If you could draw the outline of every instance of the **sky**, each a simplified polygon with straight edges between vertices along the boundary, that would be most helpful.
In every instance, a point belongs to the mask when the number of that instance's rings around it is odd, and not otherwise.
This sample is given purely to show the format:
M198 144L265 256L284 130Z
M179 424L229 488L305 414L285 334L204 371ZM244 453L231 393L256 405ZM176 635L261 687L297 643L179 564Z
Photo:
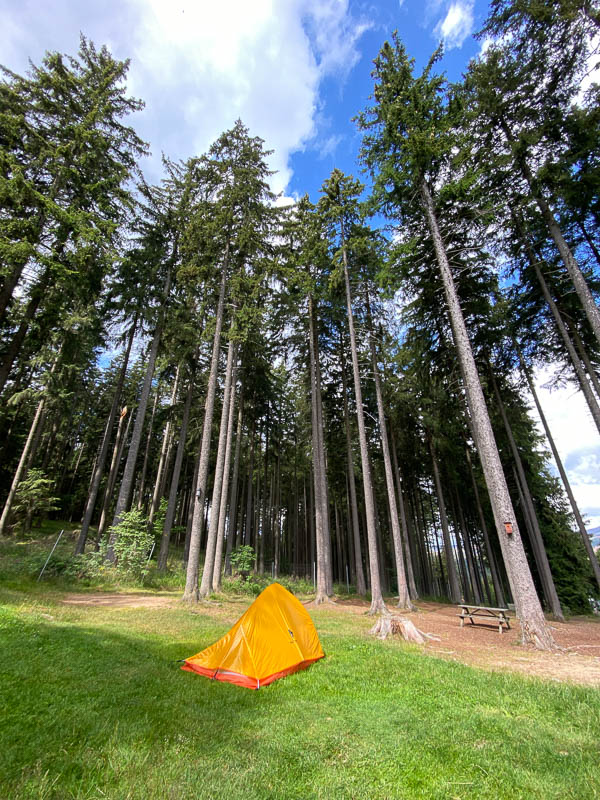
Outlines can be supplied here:
M145 100L145 109L128 120L150 145L151 154L141 165L148 181L158 182L162 174L161 153L176 161L205 152L215 138L239 118L274 151L270 158L272 189L284 199L308 195L316 202L320 187L334 167L361 177L357 159L361 139L352 118L367 106L372 86L372 60L395 29L420 69L442 39L446 49L441 65L451 79L458 79L470 59L478 55L483 43L473 37L487 16L487 2L479 0L220 0L0 0L0 63L18 73L26 72L30 60L37 65L47 50L76 54L81 32L98 46L106 44L116 58L131 60L127 81L130 94ZM600 525L600 447L597 433L580 394L572 389L544 390L552 371L537 375L541 400L580 506L593 526Z

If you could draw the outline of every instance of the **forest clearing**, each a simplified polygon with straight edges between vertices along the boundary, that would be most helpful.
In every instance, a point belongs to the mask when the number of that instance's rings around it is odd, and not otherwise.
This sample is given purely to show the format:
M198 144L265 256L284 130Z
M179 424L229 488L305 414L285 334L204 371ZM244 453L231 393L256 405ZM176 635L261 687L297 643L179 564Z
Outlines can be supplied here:
M76 54L49 50L21 73L0 66L0 734L0 800L216 799L599 798L600 690L600 482L600 84L600 6L596 0L494 0L480 10L479 48L450 77L445 67L468 33L450 37L444 19L433 29L439 46L411 55L399 30L366 20L363 0L297 0L267 17L288 20L310 74L308 125L280 160L260 126L270 111L285 125L288 113L268 98L277 78L292 80L301 62L262 72L258 116L233 114L235 92L222 92L228 112L204 140L190 135L183 158L162 153L154 180L144 172L150 148L136 125L145 112L128 55L81 34ZM317 96L326 83L353 126L344 139L331 132L309 170L313 196L291 177L328 117ZM174 126L213 113L207 90L223 65L190 74L189 101ZM472 31L475 0L445 0L448 19ZM288 46L269 28L256 59L287 56ZM245 32L247 3L217 4ZM155 13L162 35L174 14L154 0L142 28ZM561 431L548 411L550 389L563 399ZM170 52L160 74L188 74ZM181 9L176 26L182 38L194 34ZM349 72L369 86L359 98ZM370 40L369 58L361 60L357 47ZM285 172L276 191L274 159Z
M180 603L181 592L134 589L70 591L63 578L27 579L14 570L14 552L0 559L0 644L5 655L0 686L2 769L0 795L7 800L83 798L232 798L389 798L597 798L600 790L596 746L600 735L600 660L588 646L600 646L600 622L578 619L551 624L553 636L564 650L550 653L519 645L517 630L499 634L495 628L460 628L455 606L423 601L410 615L420 629L440 635L440 641L417 647L391 637L381 642L368 633L372 622L365 599L342 595L332 604L310 605L315 594L300 593L317 629L326 656L311 667L255 692L182 672L178 661L221 637L254 598L223 593L192 609Z

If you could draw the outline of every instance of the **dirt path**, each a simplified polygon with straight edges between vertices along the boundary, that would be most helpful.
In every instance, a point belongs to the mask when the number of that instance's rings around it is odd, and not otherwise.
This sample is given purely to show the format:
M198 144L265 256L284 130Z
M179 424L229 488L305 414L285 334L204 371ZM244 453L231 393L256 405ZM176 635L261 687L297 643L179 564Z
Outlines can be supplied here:
M549 622L554 639L561 649L552 653L538 651L533 646L520 646L520 629L518 621L511 617L511 630L499 634L497 626L473 625L467 622L461 629L457 607L431 603L418 603L418 611L406 614L420 630L440 636L440 642L431 641L425 646L428 652L439 657L494 671L518 671L528 675L556 681L565 681L585 685L600 686L600 620L575 618L565 623ZM344 613L365 613L369 605L360 601L349 603L340 602L336 604Z
M155 608L163 607L173 605L177 599L174 595L168 596L164 595L133 593L100 593L78 594L68 594L61 601L67 605L82 606L93 606L123 608L129 607L134 608L138 607Z
M440 642L430 641L424 646L427 652L438 657L494 671L515 671L550 680L600 687L600 620L575 618L565 623L549 622L552 633L561 650L557 652L541 652L532 647L519 645L520 633L518 620L511 618L511 630L499 634L497 626L467 624L460 629L457 607L421 602L417 611L406 614L420 630L440 637ZM180 594L99 593L69 594L61 601L67 605L121 608L162 608L177 605ZM327 606L327 611L343 614L365 615L369 607L367 602L358 599L350 601L339 601ZM224 601L214 605L214 615L235 619L244 611L245 604Z

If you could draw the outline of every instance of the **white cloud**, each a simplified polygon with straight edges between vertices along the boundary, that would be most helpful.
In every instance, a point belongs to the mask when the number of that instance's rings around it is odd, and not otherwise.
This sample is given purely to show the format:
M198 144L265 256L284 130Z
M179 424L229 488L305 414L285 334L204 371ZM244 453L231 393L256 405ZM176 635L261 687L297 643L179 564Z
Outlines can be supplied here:
M473 12L474 0L456 0L449 7L443 20L440 20L436 26L434 32L439 39L443 40L447 49L460 48L465 40L472 32L474 23Z
M490 37L485 37L482 42L478 56L479 58L483 58L487 52L494 42L494 40Z
M141 24L135 35L135 60L132 66L132 84L141 96L148 98L149 113L155 113L154 104L162 105L162 113L176 114L184 123L171 134L169 152L183 154L203 152L218 135L240 117L253 133L265 139L267 148L275 150L269 164L278 174L271 180L275 192L283 191L291 178L289 159L293 152L304 149L317 133L316 117L320 81L327 74L345 76L360 56L355 45L365 29L365 24L353 20L348 14L348 0L252 0L223 0L218 3L181 1L177 7L168 0L129 0L138 5ZM173 108L173 98L181 100L179 107Z
M333 134L318 143L319 157L322 159L328 156L333 156L343 137L337 134Z
M545 386L551 377L551 370L545 369L537 372L535 379L536 390L541 404L576 500L583 514L589 518L591 528L600 524L600 438L582 393L574 390L572 386L551 390ZM543 429L539 421L540 432L543 436ZM533 416L538 419L537 414L534 407Z
M75 53L80 29L97 44L109 43L117 58L132 57L128 83L131 93L146 101L146 109L131 122L153 147L153 157L145 168L151 181L161 176L160 151L175 159L202 153L219 134L241 118L252 134L265 138L266 148L275 150L269 166L280 173L271 180L274 191L283 191L291 178L290 156L313 141L318 131L317 112L321 82L329 74L343 80L360 56L356 45L369 24L352 17L347 0L175 0L56 0L52 4L29 0L16 4L10 0L0 0L3 23L0 33L1 62L21 72L29 56L37 64L46 49Z

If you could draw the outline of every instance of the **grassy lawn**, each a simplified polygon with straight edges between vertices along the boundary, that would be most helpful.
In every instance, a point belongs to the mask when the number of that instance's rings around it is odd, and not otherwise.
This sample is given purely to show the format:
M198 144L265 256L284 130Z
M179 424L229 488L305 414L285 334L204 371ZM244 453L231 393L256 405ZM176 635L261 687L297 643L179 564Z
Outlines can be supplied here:
M210 680L180 670L176 660L195 654L223 634L248 605L251 598L204 605L192 610L177 605L161 608L118 608L63 605L64 585L11 578L5 570L0 582L0 798L4 800L49 799L229 799L390 798L600 798L600 691L504 674L492 674L429 656L419 648L394 641L379 642L367 634L371 619L321 608L311 611L327 658L258 692Z

